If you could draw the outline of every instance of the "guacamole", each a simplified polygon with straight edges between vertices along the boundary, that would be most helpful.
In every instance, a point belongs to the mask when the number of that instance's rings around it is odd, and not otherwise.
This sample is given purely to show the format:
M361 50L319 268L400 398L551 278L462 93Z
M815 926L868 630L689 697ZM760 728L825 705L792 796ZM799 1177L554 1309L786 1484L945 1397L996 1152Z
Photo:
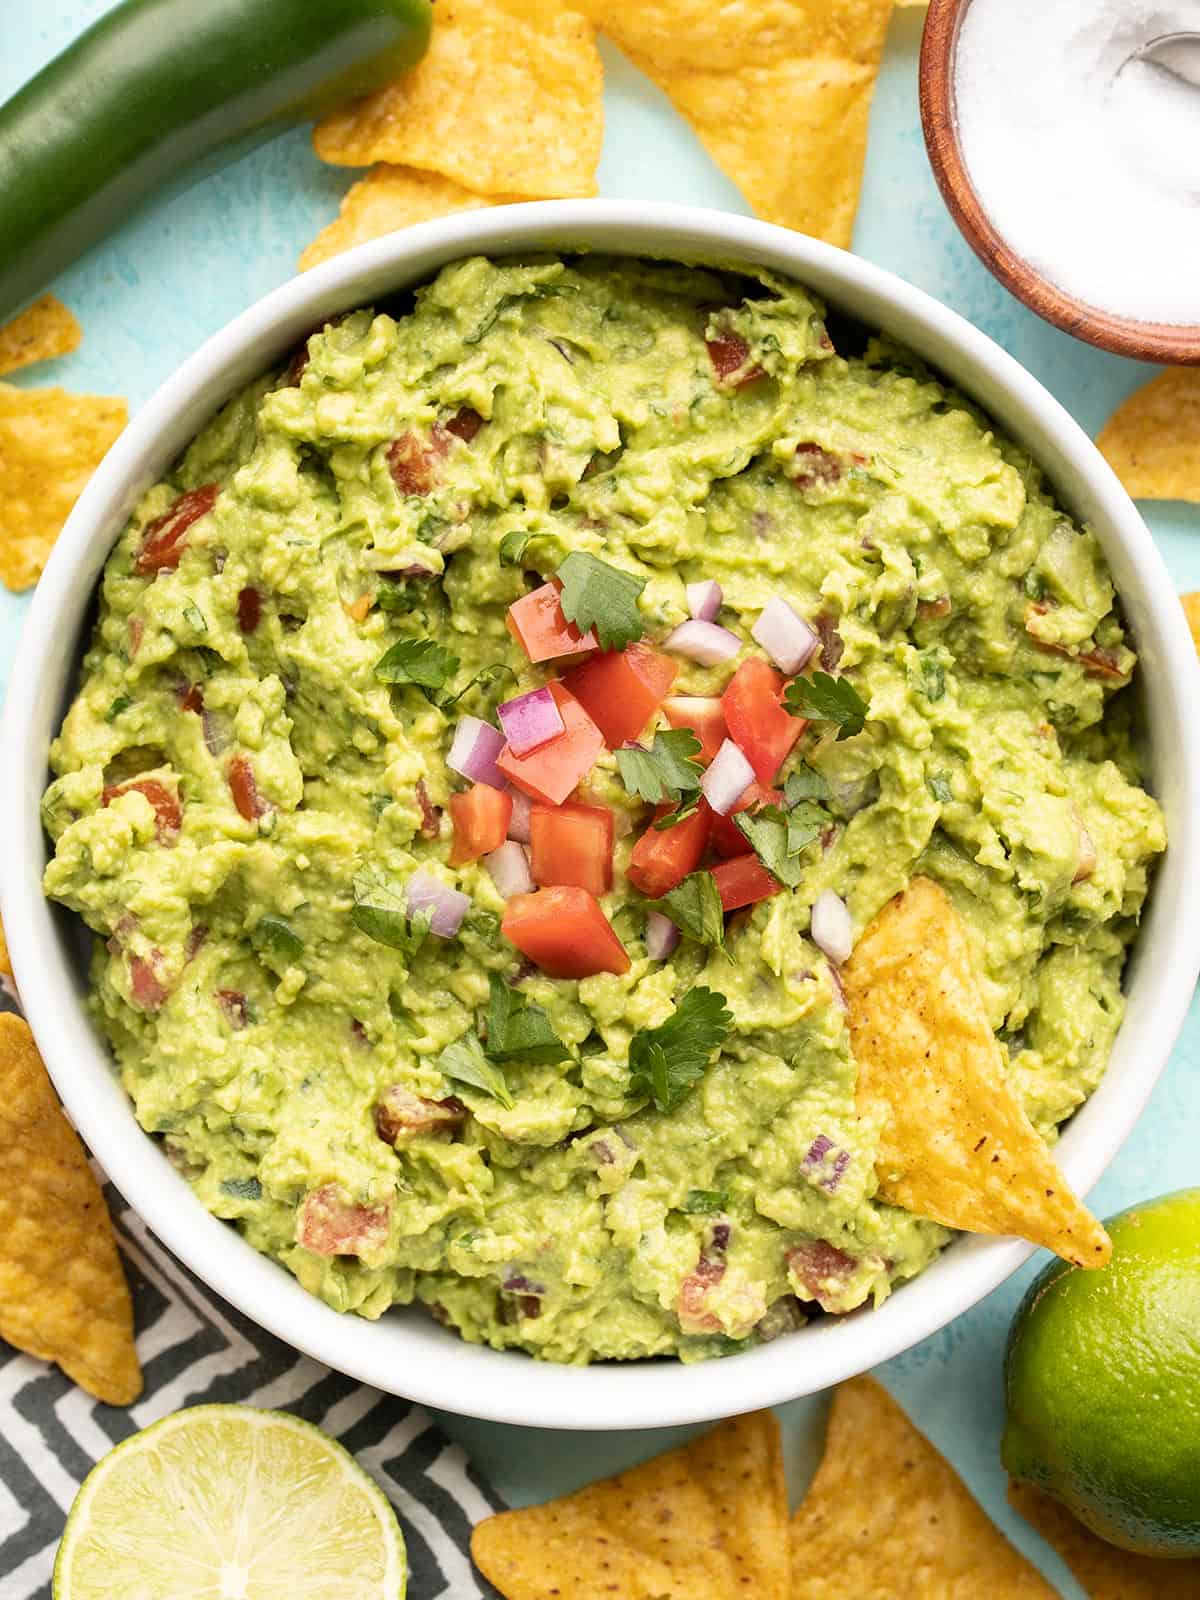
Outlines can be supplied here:
M918 873L942 885L967 927L988 1010L1027 1114L1047 1140L1098 1084L1122 1013L1121 974L1164 825L1139 781L1127 694L1134 665L1098 541L1058 506L1033 461L904 350L834 321L794 282L666 263L590 258L458 261L404 300L330 321L288 361L232 399L138 507L108 561L79 689L55 745L43 816L55 848L44 886L95 931L91 1004L138 1116L207 1205L333 1307L370 1317L414 1301L468 1339L560 1361L725 1355L817 1317L878 1303L937 1256L948 1230L876 1199L877 1127L859 1114L838 964L874 913Z

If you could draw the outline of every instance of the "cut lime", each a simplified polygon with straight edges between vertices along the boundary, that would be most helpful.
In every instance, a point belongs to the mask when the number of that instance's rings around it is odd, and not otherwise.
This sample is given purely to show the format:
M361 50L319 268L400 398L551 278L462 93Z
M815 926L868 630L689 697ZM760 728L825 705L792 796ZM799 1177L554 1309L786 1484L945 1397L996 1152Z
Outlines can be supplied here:
M96 1465L80 1489L67 1520L54 1571L53 1600L246 1600L404 1600L407 1561L402 1533L386 1496L337 1441L292 1415L236 1405L205 1405L179 1411L123 1442Z

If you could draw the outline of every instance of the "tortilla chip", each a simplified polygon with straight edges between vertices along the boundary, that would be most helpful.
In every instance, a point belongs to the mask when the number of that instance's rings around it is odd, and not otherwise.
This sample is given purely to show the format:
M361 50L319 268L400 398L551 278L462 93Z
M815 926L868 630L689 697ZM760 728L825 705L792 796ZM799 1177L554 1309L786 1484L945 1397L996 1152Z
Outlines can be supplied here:
M479 1524L472 1535L472 1554L478 1567L508 1600L613 1600L613 1596L653 1596L662 1600L728 1600L735 1595L755 1596L755 1600L786 1600L789 1578L786 1489L778 1421L767 1411L727 1420L710 1432L625 1473L592 1484L568 1496L537 1507L503 1513Z
M849 248L861 186L871 100L892 8L892 0L761 0L751 7L742 0L645 0L621 6L606 0L587 0L594 21L648 77L658 84L690 123L716 163L738 186L758 216Z
M1010 1481L1008 1495L1010 1503L1058 1553L1092 1600L1194 1600L1200 1593L1200 1559L1159 1559L1132 1553L1112 1546L1084 1527L1061 1503L1028 1484Z
M881 1197L919 1216L971 1232L1017 1234L1083 1267L1102 1267L1111 1259L1111 1244L1102 1226L1073 1195L1051 1154L1026 1117L1008 1082L1002 1049L991 1030L972 970L965 931L944 890L927 878L917 878L881 910L860 939L844 971L852 1043L858 1066L857 1104L861 1113L882 1118L877 1170Z
M1200 655L1200 592L1193 592L1181 596L1181 601L1192 637L1198 653Z
M374 94L330 114L315 128L314 149L322 160L357 167L383 162L437 172L476 192L494 196L587 196L597 193L596 173L603 133L603 71L591 24L576 10L554 0L439 0L431 44L427 56L411 71Z
M1200 501L1200 367L1179 367L1168 369L1129 396L1111 417L1097 438L1097 445L1133 498Z
M24 389L0 382L0 579L14 591L34 584L71 509L94 470L127 421L127 407L123 399L69 394L61 389Z
M134 1343L131 1301L108 1211L82 1146L61 1109L27 1024L11 1013L0 1014L0 1336L23 1351L59 1365L68 1376L98 1398L112 1405L129 1405L141 1391L142 1380Z
M990 1521L952 1467L916 1428L884 1388L872 1379L860 1376L835 1390L823 1459L807 1495L791 1522L792 1600L937 1600L1057 1600L1056 1592Z
M27 365L56 358L75 350L82 341L82 329L71 311L52 295L47 294L31 304L13 320L0 327L0 374L5 374Z
M4 930L2 922L0 922L0 975L11 980L13 976L12 968Z
M342 202L339 217L318 234L300 258L299 269L306 270L353 246L419 222L462 211L513 202L521 196L481 196L438 174L379 163L349 189Z

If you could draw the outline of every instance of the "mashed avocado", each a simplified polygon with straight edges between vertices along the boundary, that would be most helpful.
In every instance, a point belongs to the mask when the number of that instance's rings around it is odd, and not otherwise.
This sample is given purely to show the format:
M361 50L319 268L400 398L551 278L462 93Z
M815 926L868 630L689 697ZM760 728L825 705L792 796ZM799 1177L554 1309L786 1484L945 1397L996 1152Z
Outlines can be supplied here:
M55 848L45 887L95 930L92 1005L138 1115L212 1209L334 1307L370 1316L416 1300L467 1338L563 1361L723 1354L822 1314L879 1301L939 1252L947 1230L874 1199L877 1129L855 1115L855 1077L836 968L809 935L813 902L832 890L857 931L918 872L942 883L968 927L989 1010L1029 1116L1048 1139L1099 1082L1121 1014L1121 970L1164 833L1157 805L1139 786L1124 688L1134 667L1098 543L1057 506L1033 461L903 351L847 328L836 352L818 304L793 283L665 264L591 258L457 262L402 304L346 315L228 404L139 506L105 566L96 631L58 741L43 815ZM545 587L573 553L629 575L645 641L679 667L670 693L714 704L742 663L768 661L750 633L769 600L783 598L820 639L805 672L830 674L867 716L813 715L762 798L811 808L777 882L705 934L695 921L665 960L647 954L647 903L625 874L656 813L611 749L600 748L573 797L609 819L613 887L598 898L626 970L551 978L503 935L513 915L484 859L449 865L467 781L446 763L456 729L574 664L530 661L508 609ZM663 647L698 581L717 580L739 655L706 666ZM667 1094L652 1085L680 1067L669 1023L698 989L723 998L728 1025ZM408 884L434 888L433 929Z

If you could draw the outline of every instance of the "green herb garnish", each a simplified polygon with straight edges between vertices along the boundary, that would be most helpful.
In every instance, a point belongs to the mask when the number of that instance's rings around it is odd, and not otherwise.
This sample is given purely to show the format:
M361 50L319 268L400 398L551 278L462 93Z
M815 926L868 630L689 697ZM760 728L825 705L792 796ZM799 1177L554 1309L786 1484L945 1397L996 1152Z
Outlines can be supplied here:
M527 546L536 535L531 530L515 529L505 534L500 541L498 549L498 557L501 566L516 566L520 564Z
M405 890L374 869L369 867L358 872L353 881L354 901L351 918L357 928L376 942L401 951L411 960L418 952L428 936L432 917L428 909L409 914Z
M489 977L490 1000L487 1015L486 1054L495 1061L518 1060L534 1064L553 1065L569 1057L570 1053L556 1033L545 1010L511 987L494 972Z
M789 774L785 781L784 790L784 805L789 809L806 800L822 802L830 800L830 790L828 782L822 774L807 764L803 762L798 768Z
M723 1043L734 1021L723 995L704 987L696 987L686 993L670 1017L656 1028L639 1030L633 1037L628 1050L632 1092L647 1095L661 1112L673 1111L705 1071L713 1055Z
M949 774L943 771L926 777L926 785L932 797L937 801L943 804L951 803L954 797Z
M564 616L584 634L593 628L602 649L620 650L643 636L645 628L637 602L646 582L587 553L572 551L561 564L556 575L562 586L560 603Z
M459 658L435 641L427 639L401 639L389 648L376 664L375 674L382 681L393 684L412 684L424 690L441 690L458 670Z
M304 954L305 944L287 922L281 918L269 915L261 918L255 927L254 937L282 959L290 964L296 962Z
M790 819L776 806L767 805L755 812L744 811L733 816L734 824L748 841L764 868L789 889L797 887L803 874L803 867L798 854L789 848ZM809 838L815 837L815 831Z
M694 1215L710 1215L719 1214L728 1208L728 1198L723 1192L693 1189L687 1195L680 1209L684 1213Z
M845 677L836 678L822 671L815 671L810 678L796 677L788 684L785 693L785 708L794 715L814 720L834 722L838 727L837 740L842 740L862 732L870 708Z
M203 614L193 601L187 600L182 607L183 617L196 632L208 632L207 623Z
M261 1200L262 1190L260 1180L256 1177L234 1178L222 1180L220 1186L222 1193L233 1198L252 1201Z
M700 870L689 875L654 903L654 907L671 919L685 936L707 945L724 946L724 912L716 882L710 871Z
M111 723L133 703L131 697L126 695L120 695L113 700L104 715L105 723Z
M655 733L650 750L640 748L620 749L615 752L618 767L623 783L630 794L657 805L667 799L677 802L699 793L703 768L693 759L703 747L692 730L681 728Z
M501 1069L487 1059L477 1036L473 1032L469 1032L443 1050L433 1063L446 1077L482 1090L506 1109L513 1109L514 1102Z

